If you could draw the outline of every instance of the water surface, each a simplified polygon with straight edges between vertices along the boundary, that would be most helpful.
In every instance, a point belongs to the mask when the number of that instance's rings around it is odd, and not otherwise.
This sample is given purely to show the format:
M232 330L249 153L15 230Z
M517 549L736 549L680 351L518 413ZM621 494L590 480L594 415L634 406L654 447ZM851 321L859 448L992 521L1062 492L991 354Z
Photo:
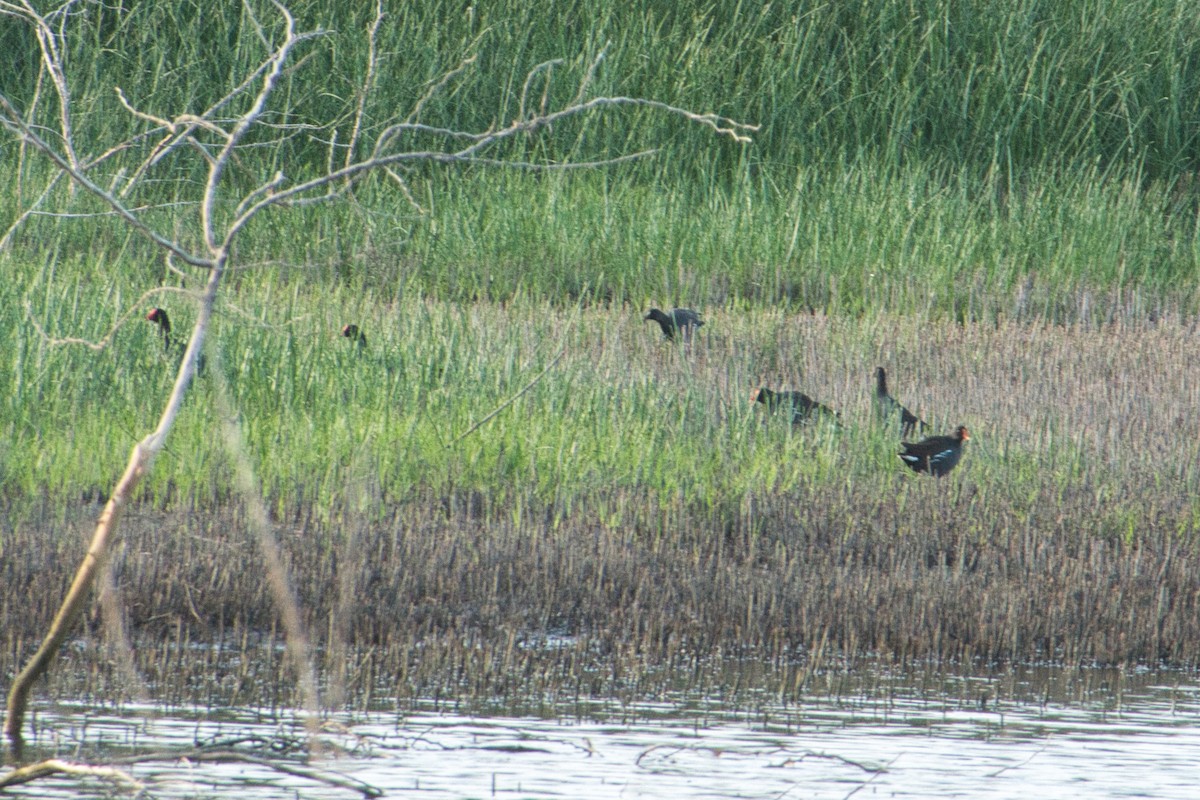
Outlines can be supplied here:
M411 711L328 716L316 738L327 752L306 762L321 774L351 777L391 797L454 798L844 798L848 797L1093 798L1194 798L1200 754L1200 685L1190 675L1148 675L1088 681L1090 688L1073 699L991 699L996 681L961 679L958 692L933 695L901 680L884 693L824 695L796 704L734 708L716 698L615 705L599 703L544 717L465 714L431 702L416 704ZM196 742L224 742L241 751L302 768L309 739L301 716L248 709L215 710L134 706L104 711L61 705L39 711L32 748L41 756L104 758L140 751L190 747ZM155 798L216 797L236 790L239 800L282 797L336 798L361 796L350 788L323 785L253 764L164 759L127 768ZM40 782L10 791L16 797L110 797L111 787L99 780L71 778ZM1039 688L1026 681L1027 695Z

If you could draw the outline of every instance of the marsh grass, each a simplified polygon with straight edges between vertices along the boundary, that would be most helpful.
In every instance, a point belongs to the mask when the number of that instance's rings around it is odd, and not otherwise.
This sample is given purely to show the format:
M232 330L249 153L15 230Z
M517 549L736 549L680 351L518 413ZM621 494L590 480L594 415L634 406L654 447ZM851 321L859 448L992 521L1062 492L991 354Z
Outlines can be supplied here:
M1154 322L1086 293L1076 303L1105 307L1113 323L1060 326L1007 320L965 324L917 316L838 317L770 311L707 311L703 335L691 348L666 344L636 308L560 307L538 302L463 305L423 299L371 306L349 292L332 294L315 306L293 287L232 301L220 320L211 365L229 380L264 487L277 504L326 504L368 477L389 500L401 498L415 486L441 491L471 487L495 493L530 490L545 501L616 485L714 499L760 486L787 488L807 471L822 478L859 472L861 458L873 453L868 380L876 362L890 368L901 400L945 431L961 422L981 431L979 448L1030 466L1068 453L1188 477L1189 413L1198 398L1185 379L1194 366L1188 321L1165 310ZM12 447L6 459L5 495L70 499L107 480L122 435L145 427L172 378L174 356L164 353L153 326L136 319L104 351L49 345L27 324L18 325L8 395ZM212 389L202 381L165 458L147 484L147 502L167 506L182 501L203 507L220 500L227 476L220 448L212 443ZM839 434L779 429L748 402L751 389L763 385L801 389L841 411L848 426ZM109 323L101 309L80 302L81 292L60 291L45 327L99 338ZM561 348L563 354L546 378L465 439L458 438L548 366ZM365 329L370 344L362 351L337 333L350 320ZM184 305L175 326L187 328Z
M1177 202L1173 185L1157 182L1142 186L1136 177L1107 181L1093 171L1031 173L1029 187L996 200L996 184L959 175L939 180L929 169L865 169L804 171L782 186L746 179L730 190L702 191L686 184L641 185L635 179L598 175L543 176L495 172L436 181L435 200L424 216L387 210L365 216L341 207L321 216L301 213L257 225L242 245L235 282L269 286L287 306L315 302L296 293L317 290L333 298L359 293L386 304L417 297L463 302L541 300L565 309L577 302L641 306L653 301L728 307L778 306L860 316L899 311L980 321L1002 315L1029 320L1109 321L1108 301L1114 294L1137 300L1147 312L1157 305L1195 310L1197 304L1195 209ZM40 310L68 301L53 292L77 295L54 313L76 313L80 301L136 296L151 286L179 284L142 242L104 230L102 221L34 219L21 230L27 237L16 252L38 252L8 261L20 284L3 289L18 307L28 299ZM1085 291L1096 295L1092 307L1074 302Z
M451 129L478 130L515 115L526 76L534 66L556 58L563 61L534 82L530 95L570 96L575 84L552 76L581 70L607 44L605 66L598 76L600 92L655 98L764 122L754 163L805 165L881 160L898 164L944 159L980 176L989 171L1018 179L1028 167L1059 165L1146 166L1154 177L1170 177L1195 164L1199 35L1190 6L1181 0L1159 0L1004 4L917 0L904 6L874 1L848 6L727 6L594 3L549 16L539 4L517 0L466 9L438 0L427 0L390 11L379 33L380 79L367 119L375 126L398 109L410 109L432 82L473 52L478 63L425 105L425 122ZM229 74L247 74L257 60L259 37L276 33L273 16L251 5L201 10L192 4L173 2L147 6L79 9L87 21L71 31L68 57L81 65L73 76L80 137L132 124L112 93L114 83L155 110L205 107L222 95ZM369 23L371 10L320 0L296 9L298 27L336 32L308 49L313 68L287 76L297 117L330 120L350 106L367 60L366 43L353 36ZM631 111L631 124L567 123L559 135L514 147L558 158L637 151L647 139L676 156L712 150L704 132L683 130ZM285 158L297 173L326 159L326 149L314 140L300 140L265 155ZM712 178L707 163L737 164L740 148L731 147L702 158L672 158L676 170ZM29 60L12 74L10 91L20 100L34 93L37 76ZM6 47L36 50L33 33L17 27L3 34Z
M438 3L408 4L389 17L380 50L389 54L370 124L383 125L470 51L480 65L425 109L428 124L481 129L514 111L527 70L551 57L573 78L611 40L596 88L722 111L764 124L753 146L715 145L638 114L568 125L494 155L533 161L585 160L657 147L659 158L591 174L547 174L467 168L409 174L415 204L368 180L349 204L263 216L247 232L208 347L209 367L126 519L131 527L114 567L143 676L162 698L295 702L280 662L278 625L215 420L214 379L226 379L333 697L365 705L377 697L645 694L666 686L763 680L784 696L803 691L831 660L1040 661L1195 665L1198 445L1196 211L1197 41L1189 5L1169 3L977 7L941 2L820 7L617 9L595 4L558 16L518 3L465 13ZM5 671L28 656L122 456L155 418L176 366L150 326L135 316L103 350L53 345L36 332L98 340L151 287L183 332L192 312L160 257L109 218L33 215L14 231L0 257L0 329L9 368L0 369L1 584L0 603ZM258 57L251 8L146 3L80 10L98 17L71 40L73 62L91 66L73 85L80 147L126 138L133 122L114 105L113 81L150 111L200 108ZM965 423L974 435L961 465L942 481L910 475L895 457L896 439L871 422L871 371L882 364L899 399L944 432ZM294 119L334 119L352 105L365 53L330 37L289 77ZM762 384L803 390L842 412L844 427L791 427L748 402ZM297 180L325 166L331 129L245 152ZM86 668L51 678L100 698L128 689L94 640L95 619L74 654ZM640 319L647 305L695 304L709 322L691 348L670 345ZM0 196L0 219L15 220L39 192L46 166L9 149L0 153L17 185ZM132 203L187 242L170 183L150 181ZM355 12L312 2L302 22L362 30ZM715 664L730 654L774 669L769 678L722 674ZM51 199L62 212L101 215L105 209L63 187ZM337 334L348 321L364 327L370 343L362 352ZM547 376L474 432L467 432L552 364ZM35 75L16 71L11 90L32 97ZM13 50L34 46L10 29L0 33ZM120 168L114 161L93 172L106 185ZM565 92L571 78L534 89Z
M867 320L804 313L706 311L707 324L691 348L665 343L634 309L581 308L571 312L540 303L455 305L425 299L359 310L370 344L364 353L336 334L346 317L330 303L306 318L275 297L240 322L225 315L216 368L229 374L307 624L321 646L322 672L348 704L398 697L618 696L716 681L720 658L738 653L764 661L785 694L800 692L823 663L875 656L911 663L1194 664L1199 633L1194 572L1200 449L1195 324L1190 317L1121 315L1108 325L972 324L883 315ZM117 577L146 680L170 697L241 699L263 687L273 662L221 661L273 641L278 625L239 503L220 492L229 472L206 424L208 392L201 383L192 412L129 520ZM56 503L13 502L27 493L9 485L3 584L31 588L4 598L7 663L18 663L31 634L51 614L52 582L77 556L73 528L88 523L89 507L62 503L78 485L50 468L95 432L44 425L41 442L18 442L14 475L30 474ZM943 480L910 475L895 457L896 439L870 417L873 366L888 366L895 395L942 431L966 423L973 434L960 467ZM761 383L806 391L841 411L845 425L792 427L749 402L750 389ZM29 391L54 401L36 413L86 420L97 397L63 389L54 395L27 376ZM549 375L492 420L450 448L447 444L545 368L562 342L566 350ZM143 356L46 349L46 357L146 364ZM196 685L183 678L181 648L214 640L219 646L195 663ZM154 346L153 331L130 330L129 341Z
M478 60L422 107L421 122L450 129L482 130L516 115L528 71L550 59L564 60L529 89L561 100L607 43L593 89L717 111L762 125L751 145L714 141L709 132L632 110L561 125L489 155L534 163L580 162L654 149L657 157L590 175L505 172L483 167L421 168L407 174L415 206L388 182L363 181L355 204L269 215L247 230L238 253L242 269L273 265L309 286L317 268L323 290L340 283L400 299L406 293L462 301L534 298L567 305L585 296L638 305L655 296L723 306L747 301L854 314L929 307L963 319L997 314L995 301L1031 281L1035 314L1058 313L1059 289L1136 290L1195 305L1200 38L1190 9L1179 0L966 6L945 0L838 7L627 7L599 4L551 16L533 2L463 10L432 0L389 13L379 34L380 78L366 110L367 127L378 131L470 53ZM229 74L247 74L274 22L245 5L200 14L185 2L81 10L70 36L75 120L79 148L92 156L143 128L117 104L113 84L152 114L198 111L221 95ZM306 136L258 141L228 178L233 185L285 165L291 182L326 168L332 138L345 143L366 58L361 11L321 0L298 10L299 24L337 31L308 45L281 92L280 119L340 121ZM32 217L14 233L13 244L56 262L82 254L137 278L140 289L171 279L151 247L106 218ZM189 243L198 233L180 220L193 182L167 170L129 199L149 222ZM0 219L12 220L29 209L46 178L46 165L11 148L2 154L16 190L0 194ZM105 208L63 186L49 196L63 212L104 214ZM135 147L92 171L106 185L148 152ZM36 94L36 73L17 70L8 89L19 106ZM36 42L17 25L4 42L35 57ZM437 136L413 136L401 146L436 149L444 144ZM45 101L33 116L57 114Z

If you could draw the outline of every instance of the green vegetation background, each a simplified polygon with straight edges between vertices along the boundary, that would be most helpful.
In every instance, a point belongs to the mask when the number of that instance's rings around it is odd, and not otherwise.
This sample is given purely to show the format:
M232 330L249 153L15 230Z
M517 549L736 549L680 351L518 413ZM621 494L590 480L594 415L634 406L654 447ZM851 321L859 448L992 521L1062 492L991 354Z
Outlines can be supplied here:
M811 386L823 354L780 352L778 313L814 311L859 321L835 353L848 392L873 369L891 336L919 343L923 325L940 321L1100 322L1116 297L1134 311L1196 310L1200 145L1200 17L1190 2L868 0L848 3L394 3L380 31L378 81L367 108L369 131L405 118L438 79L472 54L477 60L425 102L419 121L446 129L481 130L513 119L530 69L553 58L563 62L532 80L529 96L555 105L571 100L589 62L604 50L594 93L645 97L762 125L747 146L652 111L608 110L490 152L491 157L536 162L586 161L656 148L645 161L586 172L548 173L480 167L420 167L407 174L415 205L384 178L362 183L355 203L267 213L245 233L213 341L216 368L231 380L265 487L280 506L358 492L368 475L380 497L396 499L414 484L440 490L483 487L497 497L528 491L568 504L574 492L626 485L735 505L747 491L896 468L882 443L849 469L833 445L803 459L762 445L764 434L740 401L763 372ZM152 425L172 376L153 332L135 316L105 351L49 346L30 324L36 318L51 335L99 339L145 290L180 284L153 247L110 217L31 216L0 253L0 333L6 345L0 379L0 487L7 502L60 501L109 487L133 441ZM167 117L208 107L258 64L279 23L266 4L142 3L79 5L67 28L76 139L86 157L146 128L119 107L114 85L143 111ZM295 4L299 27L330 31L306 46L277 96L272 121L324 125L285 142L266 129L227 179L244 191L278 168L296 182L324 169L333 139L345 143L367 58L368 5L321 0ZM204 381L146 492L159 499L222 503L228 480ZM689 382L689 362L664 355L639 315L650 304L698 306L729 365L717 384ZM148 207L145 218L195 245L193 195L204 165L181 158L161 166L130 202ZM14 56L2 90L21 107L40 95L37 123L56 121L31 31L9 20L0 26L0 47ZM34 202L51 168L8 137L0 145L6 189L0 196L4 231ZM459 445L446 445L549 363L561 345L568 348L554 375L512 410ZM58 211L100 212L101 204L62 186L50 197ZM353 320L370 331L370 351L358 356L336 330ZM101 185L146 153L144 144L96 169ZM153 303L170 307L180 333L191 323L188 303L167 294ZM445 149L449 138L424 134L397 145Z

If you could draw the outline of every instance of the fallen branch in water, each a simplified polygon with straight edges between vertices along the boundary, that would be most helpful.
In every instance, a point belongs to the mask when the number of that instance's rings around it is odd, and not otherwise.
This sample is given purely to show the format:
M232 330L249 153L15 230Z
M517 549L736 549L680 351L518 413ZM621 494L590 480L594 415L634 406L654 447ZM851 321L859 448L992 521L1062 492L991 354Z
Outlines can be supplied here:
M215 747L202 746L185 750L168 750L114 758L110 764L124 766L152 764L158 762L192 763L199 762L249 764L323 785L353 791L366 798L375 798L383 795L383 791L379 788L345 775L304 765L247 753L223 744ZM145 785L117 766L101 766L55 759L48 759L17 768L0 777L0 789L30 783L37 780L58 775L100 778L114 782L122 790L140 794L147 790Z
M56 759L49 759L30 764L17 768L0 777L0 789L29 783L42 778L62 774L76 776L96 777L112 781L120 785L123 789L139 792L144 791L145 786L125 772L116 768L77 763Z

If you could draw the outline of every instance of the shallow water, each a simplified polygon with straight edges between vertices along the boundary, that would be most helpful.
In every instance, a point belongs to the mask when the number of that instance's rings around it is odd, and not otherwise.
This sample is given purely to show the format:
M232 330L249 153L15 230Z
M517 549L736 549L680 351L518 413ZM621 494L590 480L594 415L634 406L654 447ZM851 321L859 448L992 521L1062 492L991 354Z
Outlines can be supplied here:
M716 701L591 706L586 712L549 718L474 716L431 710L330 716L317 736L327 753L308 762L319 772L351 777L394 797L724 798L967 797L1195 798L1200 751L1200 686L1193 677L1146 675L1119 683L1120 692L1095 689L1078 702L993 702L968 707L955 698L891 690L886 697L825 696L800 704L737 710ZM96 757L256 737L236 748L300 767L306 734L302 719L248 710L169 709L131 706L103 712L63 706L38 713L30 754ZM240 800L282 797L336 798L361 796L351 789L280 774L257 764L164 760L127 768L153 797L210 797L236 791ZM111 787L97 778L44 780L9 792L18 797L110 796Z

